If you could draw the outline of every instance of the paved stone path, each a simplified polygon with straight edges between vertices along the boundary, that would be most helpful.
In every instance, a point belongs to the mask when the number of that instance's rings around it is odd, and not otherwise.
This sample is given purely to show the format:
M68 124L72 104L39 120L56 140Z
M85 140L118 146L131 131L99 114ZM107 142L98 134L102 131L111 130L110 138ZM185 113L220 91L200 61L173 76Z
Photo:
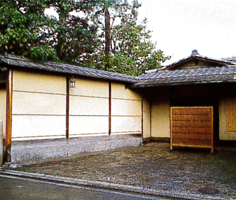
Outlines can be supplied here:
M101 181L143 187L153 189L160 189L164 191L183 192L187 194L202 194L198 190L205 187L219 191L217 194L210 194L213 198L236 199L236 151L220 151L210 154L210 150L194 149L175 149L172 151L169 150L169 144L159 143L150 143L140 147L129 147L105 152L91 153L86 153L63 160L59 159L56 161L45 162L38 164L25 165L17 168L17 170L21 171L46 174L51 175L75 178L97 181Z

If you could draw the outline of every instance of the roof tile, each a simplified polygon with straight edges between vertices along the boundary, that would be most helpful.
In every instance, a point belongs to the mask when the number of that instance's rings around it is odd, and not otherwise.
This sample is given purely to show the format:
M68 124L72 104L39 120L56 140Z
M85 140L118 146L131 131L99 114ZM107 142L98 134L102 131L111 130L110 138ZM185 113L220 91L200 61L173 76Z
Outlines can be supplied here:
M15 66L20 68L31 68L35 69L42 70L57 72L68 74L78 75L96 78L112 80L124 82L136 83L139 79L137 77L110 72L102 70L95 69L77 66L78 65L72 65L53 62L47 61L34 61L27 58L23 58L12 55L5 55L7 56L0 55L0 60L5 63L9 65Z
M169 70L164 69L151 73L146 74L139 77L140 81L134 85L137 87L142 87L167 85L184 84L206 83L229 82L236 82L234 78L236 74L236 65L231 65L233 66L213 67L201 67L181 69Z

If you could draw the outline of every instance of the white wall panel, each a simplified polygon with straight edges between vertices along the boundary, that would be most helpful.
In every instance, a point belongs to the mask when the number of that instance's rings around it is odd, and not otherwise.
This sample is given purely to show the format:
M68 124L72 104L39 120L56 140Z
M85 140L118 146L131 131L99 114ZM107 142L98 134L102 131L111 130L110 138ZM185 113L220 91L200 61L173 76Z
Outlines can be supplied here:
M112 122L111 131L112 133L123 132L135 132L133 133L141 132L141 117L112 117Z
M75 88L70 88L70 94L73 95L91 96L98 97L108 97L109 95L109 86L108 81L103 81L82 79L77 79L76 77L75 82Z
M41 114L62 115L66 115L66 95L60 95L48 94L38 93L18 92L14 92L13 99L13 114Z
M37 73L23 72L18 71L14 70L13 73L13 90L27 91L36 92L49 93L53 93L66 94L66 77L57 76L53 75L46 75Z
M66 125L66 117L64 116L31 116L13 115L12 118L12 140L16 140L21 138L23 139L42 138L47 138L50 136L61 137L65 137Z
M143 100L143 138L146 138L151 137L150 122L150 105L149 101L145 98Z
M79 97L81 96L70 96L70 115L108 115L109 109L108 103L108 99L102 98L81 97Z
M108 133L108 117L104 117L86 116L70 116L70 123L69 127L70 135L84 134L99 133Z
M170 138L170 97L169 90L167 89L162 89L164 90L160 90L156 97L155 95L153 101L152 99L151 114L151 137L163 137Z
M141 116L141 101L127 100L116 99L112 99L112 115L127 115L125 116L132 115L136 115Z
M136 100L140 100L142 99L141 95L136 92L129 89L125 87L125 84L119 83L113 83L111 84L112 88L111 87L112 91L112 98L130 99Z

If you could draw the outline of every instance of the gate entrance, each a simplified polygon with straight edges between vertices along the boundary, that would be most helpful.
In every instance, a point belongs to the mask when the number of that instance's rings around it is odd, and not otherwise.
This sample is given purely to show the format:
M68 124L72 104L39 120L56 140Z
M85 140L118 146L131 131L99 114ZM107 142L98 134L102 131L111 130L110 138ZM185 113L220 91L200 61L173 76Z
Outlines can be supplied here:
M191 147L210 148L212 154L213 150L213 106L209 106L207 107L171 107L171 137L170 148L173 149L173 147Z

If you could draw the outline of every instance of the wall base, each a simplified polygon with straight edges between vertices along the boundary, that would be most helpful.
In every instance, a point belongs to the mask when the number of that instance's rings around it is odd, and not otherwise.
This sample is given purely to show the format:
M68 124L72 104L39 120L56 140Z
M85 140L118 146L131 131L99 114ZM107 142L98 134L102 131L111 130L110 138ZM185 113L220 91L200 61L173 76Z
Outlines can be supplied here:
M135 135L129 134L131 135L122 135L104 136L86 137L74 138L67 141L64 139L47 140L33 141L24 141L12 142L11 153L11 158L13 163L34 163L55 158L63 157L67 157L78 154L84 152L94 152L110 150L124 147L135 146L141 146L142 142L141 135Z
M148 138L143 138L143 142L145 143L152 142L157 142L170 143L170 138L158 137L150 137Z

